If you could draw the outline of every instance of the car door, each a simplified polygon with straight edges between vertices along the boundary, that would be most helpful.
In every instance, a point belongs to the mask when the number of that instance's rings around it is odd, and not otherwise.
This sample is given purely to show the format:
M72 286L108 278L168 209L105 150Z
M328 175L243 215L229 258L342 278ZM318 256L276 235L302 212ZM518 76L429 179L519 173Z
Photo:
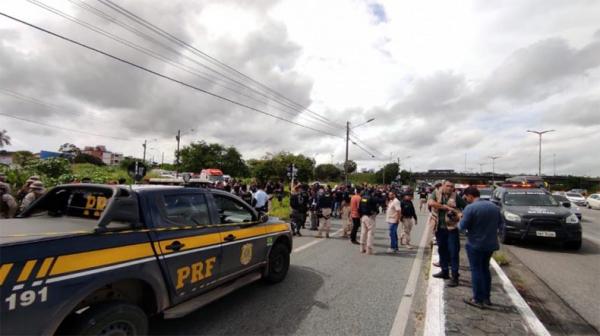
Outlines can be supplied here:
M201 192L187 192L177 191L157 194L154 200L157 205L154 224L157 229L152 232L155 250L159 256L170 285L171 294L174 304L190 298L206 290L219 279L222 261L222 253L220 239L219 228L211 222L208 204L206 195Z
M258 223L257 214L246 204L233 196L217 193L213 193L214 202L217 208L221 230L220 232L222 245L223 261L221 271L223 277L233 277L236 275L260 266L266 259L267 245L266 228Z

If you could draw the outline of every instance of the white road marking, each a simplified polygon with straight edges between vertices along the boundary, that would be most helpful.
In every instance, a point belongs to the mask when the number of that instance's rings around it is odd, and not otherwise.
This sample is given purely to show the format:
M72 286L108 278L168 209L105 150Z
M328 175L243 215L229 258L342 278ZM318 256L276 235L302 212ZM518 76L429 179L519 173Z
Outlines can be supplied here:
M439 269L433 265L434 260L437 255L437 245L434 245L432 252L432 257L427 292L426 317L423 335L444 336L445 334L445 318L443 293L444 291L444 281L441 279L433 278L433 274Z
M293 253L297 253L302 251L323 241L327 239L325 238L315 238L317 239L313 241L302 246L296 248L291 252ZM330 235L332 237L337 235L344 231L342 230L344 229L339 229L339 230Z
M423 260L424 250L429 239L429 227L427 226L424 231L419 245L417 254L412 266L410 274L399 306L390 332L390 336L400 335L404 335L408 321L413 300Z
M595 238L588 235L587 234L583 234L583 239L586 239L598 245L600 245L600 239Z
M508 278L496 261L492 257L490 264L502 281L504 289L519 312L524 319L531 332L535 335L542 336L549 336L551 335L546 328L531 309Z

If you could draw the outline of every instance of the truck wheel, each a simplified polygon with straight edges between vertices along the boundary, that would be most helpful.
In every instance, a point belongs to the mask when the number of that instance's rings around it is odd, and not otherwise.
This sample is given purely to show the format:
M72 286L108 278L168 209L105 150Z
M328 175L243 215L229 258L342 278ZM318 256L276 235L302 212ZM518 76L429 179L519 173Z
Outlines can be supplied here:
M514 240L507 235L506 229L504 229L500 232L499 237L500 241L502 244L511 245L514 243Z
M286 277L289 268L290 262L290 252L284 244L278 243L273 246L269 255L268 264L268 269L266 273L263 278L266 282L272 284L280 282Z
M567 249L572 250L580 250L582 246L582 240L577 240L575 241L569 241L564 243L564 247Z
M108 303L103 303L92 306L78 317L76 322L69 328L68 333L78 335L108 335L112 336L129 335L146 335L148 331L148 319L144 311L139 307L135 305L123 302L112 302Z

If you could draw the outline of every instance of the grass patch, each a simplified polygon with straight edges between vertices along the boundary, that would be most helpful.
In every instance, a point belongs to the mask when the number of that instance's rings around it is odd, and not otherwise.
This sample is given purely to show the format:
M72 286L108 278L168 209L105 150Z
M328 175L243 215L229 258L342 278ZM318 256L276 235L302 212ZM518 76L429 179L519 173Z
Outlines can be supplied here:
M290 219L291 209L289 203L289 197L287 196L282 199L282 202L280 202L274 197L272 201L272 206L271 210L269 213L270 217L271 216L277 217L283 220L288 220Z
M493 253L493 257L496 262L501 266L505 266L510 264L510 260L506 254L500 251L496 251Z

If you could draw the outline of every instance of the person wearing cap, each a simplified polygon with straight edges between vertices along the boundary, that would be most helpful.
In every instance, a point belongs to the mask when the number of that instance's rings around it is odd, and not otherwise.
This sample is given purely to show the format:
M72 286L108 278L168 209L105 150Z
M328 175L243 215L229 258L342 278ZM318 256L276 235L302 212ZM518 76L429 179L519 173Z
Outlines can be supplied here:
M30 187L32 183L36 181L36 180L29 178L25 181L25 183L24 184L18 192L17 191L16 199L18 202L22 202L25 197L30 191Z
M25 196L21 204L20 211L24 210L28 207L36 200L43 196L45 193L45 189L43 183L40 181L34 181L29 187L30 192Z
M14 217L18 209L18 205L14 197L9 193L10 189L8 184L1 182L0 185L0 219L6 219Z
M402 201L400 202L401 210L401 226L400 245L403 245L410 249L410 237L413 226L417 225L417 218L416 211L413 204L412 200L413 194L410 190L402 194Z

